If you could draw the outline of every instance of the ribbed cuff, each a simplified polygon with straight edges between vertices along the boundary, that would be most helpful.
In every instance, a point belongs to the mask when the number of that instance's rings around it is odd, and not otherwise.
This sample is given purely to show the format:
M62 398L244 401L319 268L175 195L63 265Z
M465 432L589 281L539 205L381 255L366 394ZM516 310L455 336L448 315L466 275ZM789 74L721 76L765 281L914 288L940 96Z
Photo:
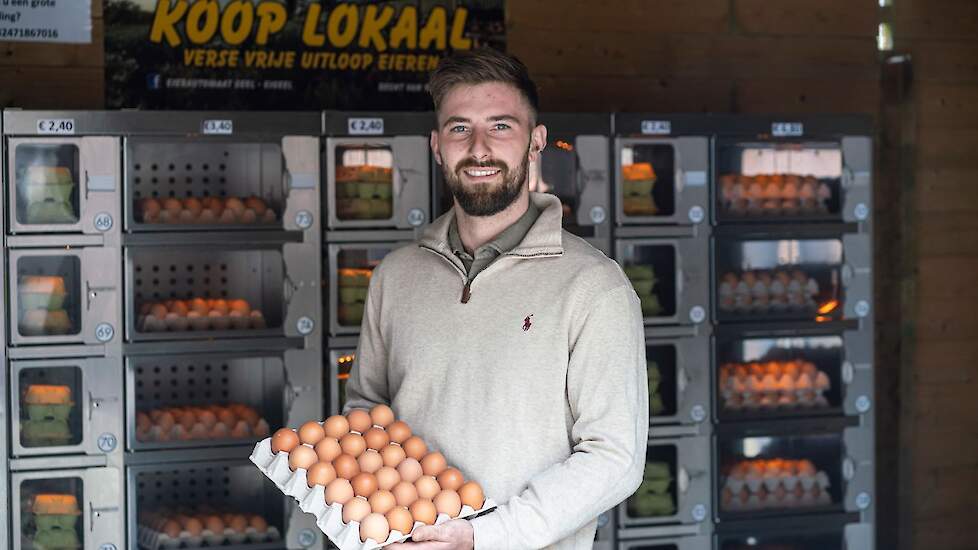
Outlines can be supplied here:
M508 548L508 534L501 518L501 514L497 511L469 520L473 528L474 546L474 550L499 550Z

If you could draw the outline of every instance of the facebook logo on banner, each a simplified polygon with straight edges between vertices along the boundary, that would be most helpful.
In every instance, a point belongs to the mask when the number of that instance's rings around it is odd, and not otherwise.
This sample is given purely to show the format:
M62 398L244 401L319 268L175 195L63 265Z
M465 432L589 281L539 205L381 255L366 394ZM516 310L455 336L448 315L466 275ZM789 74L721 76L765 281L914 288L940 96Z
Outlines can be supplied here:
M147 88L151 90L156 90L161 88L161 84L162 80L159 73L149 73L146 77Z

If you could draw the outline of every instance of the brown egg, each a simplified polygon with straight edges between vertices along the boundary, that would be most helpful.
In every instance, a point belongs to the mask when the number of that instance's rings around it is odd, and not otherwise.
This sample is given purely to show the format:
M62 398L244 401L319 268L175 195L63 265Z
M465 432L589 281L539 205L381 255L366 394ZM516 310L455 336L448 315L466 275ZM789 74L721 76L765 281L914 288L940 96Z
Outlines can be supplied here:
M379 470L384 464L380 454L370 448L358 457L358 464L361 471L373 474Z
M238 415L239 419L243 420L252 427L260 420L260 416L255 410L250 407L244 406L236 410L236 414Z
M252 433L251 427L243 420L239 420L231 431L230 436L237 439L246 439L250 437ZM200 428L204 428L203 424L197 424Z
M237 216L234 211L229 209L224 209L221 213L218 218L218 222L225 224L232 224L237 223Z
M294 471L298 469L307 469L318 462L318 457L313 448L303 445L298 445L289 454L289 463L290 469Z
M209 313L210 309L207 304L206 301L201 298L194 298L189 302L190 309L196 312L201 315L206 315Z
M169 432L173 427L175 423L174 416L169 412L162 412L156 422L157 426L158 426L165 432Z
M259 533L265 533L268 528L268 524L266 520L262 517L254 514L249 517L249 526L255 529Z
M402 479L411 483L415 482L423 473L422 467L418 461L409 457L404 460L397 468L398 473Z
M187 520L184 525L184 529L192 536L196 536L200 535L204 528L203 523L195 517Z
M169 211L171 215L175 216L179 214L179 212L183 210L183 205L180 200L172 197L163 200L163 208L168 211Z
M237 421L237 417L229 408L221 407L217 415L219 421L230 427L235 425ZM301 440L301 434L300 436L300 442Z
M359 522L371 512L371 508L367 500L363 497L357 496L346 503L343 506L342 518L344 523L349 523L355 521Z
M464 477L458 469L449 467L442 471L437 477L437 482L441 488L456 491L464 484Z
M408 506L418 499L419 495L415 485L406 481L400 481L391 491L393 494L398 505L407 507Z
M345 454L341 454L333 460L332 464L335 470L337 477L347 479L351 479L360 472L358 463L356 459L350 455Z
M395 419L393 411L389 406L382 404L373 407L370 411L371 422L375 425L383 428L393 423Z
M380 452L380 456L382 457L384 465L395 468L406 458L406 454L400 446L391 444L383 448Z
M374 474L378 481L378 488L386 490L391 490L401 479L396 469L388 466L385 466L381 468Z
M197 223L204 224L212 224L218 219L216 214L210 209L205 209L200 212L197 218Z
M376 477L370 473L362 472L353 477L351 483L355 495L369 498L378 489L378 485Z
M321 461L314 464L307 469L307 483L310 488L316 485L326 486L337 477L335 469L331 463Z
M184 209L191 212L195 217L200 213L203 208L201 201L198 199L193 197L189 197L182 200L184 201L182 203Z
M363 436L365 442L368 448L377 450L379 451L389 444L390 440L388 435L384 429L376 426L367 430L367 431Z
M180 525L175 521L171 520L167 520L163 526L162 531L166 535L171 538L178 538L182 529Z
M477 482L473 481L468 481L461 486L458 491L462 504L470 507L474 510L480 510L485 502L485 498L483 490Z
M226 521L226 524L233 530L238 533L242 533L246 530L248 526L248 522L247 518L243 515L239 514L234 514L229 521Z
M263 329L267 327L266 321L261 311L252 310L249 315L250 325L252 329Z
M459 514L461 509L461 501L457 492L452 490L445 489L438 493L433 501L439 514L443 513L452 518L456 518Z
M354 492L351 484L349 480L341 478L337 478L328 484L325 491L325 500L327 504L331 504L335 503L344 504L354 497Z
M367 446L363 437L359 434L351 432L341 438L340 445L344 453L348 454L354 457L359 457L365 450Z
M205 528L213 533L218 534L223 534L224 528L224 523L221 518L217 516L212 515L207 517L204 523Z
M214 330L226 330L230 328L230 318L225 314L223 314L216 310L211 310L207 317L211 325Z
M423 523L427 525L434 525L437 518L437 509L431 500L427 499L417 499L409 508L414 521Z
M397 420L385 428L390 438L390 441L397 443L402 443L412 436L412 432L409 426L404 421Z
M208 434L209 437L215 439L223 439L228 438L229 434L229 430L226 424L222 422L217 422L211 429Z
M399 531L402 534L407 534L413 529L413 517L406 507L397 506L389 511L385 516L388 521L391 530Z
M391 491L383 490L376 490L368 499L372 511L378 513L385 514L396 505L396 500Z
M325 437L315 444L314 448L318 456L320 461L327 462L331 462L342 453L342 449L338 441L331 437Z
M240 216L244 212L245 208L244 202L235 197L230 197L225 200L224 207L228 210L233 211L236 216Z
M442 453L436 451L428 454L420 461L423 471L425 475L438 476L447 466L447 462Z
M254 210L247 208L240 214L240 219L241 223L248 224L253 224L258 220L258 216Z
M410 437L401 444L402 448L404 449L407 456L419 461L427 454L428 450L427 446L421 438L415 435Z
M181 316L185 316L189 313L190 309L186 303L182 300L173 300L172 303L167 305L167 310L173 313L176 313Z
M153 198L145 198L140 201L140 209L143 214L149 213L158 214L162 208L160 202Z
M216 416L213 412L206 410L202 410L197 414L197 418L199 422L203 424L208 429L212 428L218 421ZM290 432L295 433L293 431L287 428L283 428L283 430L287 430ZM298 439L296 436L295 444L298 444ZM274 444L274 438L272 443ZM296 445L292 445L293 448Z
M168 311L165 305L157 303L152 305L150 309L150 313L156 317L161 318L165 318Z
M368 430L371 427L372 423L369 413L365 410L361 409L352 409L346 416L351 430L362 434Z
M271 448L273 453L283 452L291 452L300 442L298 435L291 428L281 428L274 433L271 442ZM202 416L201 420L206 426L207 422ZM216 415L214 418L216 424Z
M346 417L342 415L333 415L326 419L323 425L326 435L338 440L348 433L350 430L350 426Z
M326 436L323 427L318 422L310 421L299 427L298 434L301 442L308 445L315 445Z
M388 522L384 515L380 513L371 513L364 517L360 524L360 539L363 543L370 539L380 543L385 542L389 535L390 531Z
M264 214L267 208L265 202L261 199L257 197L253 196L249 196L244 202L246 208L254 210L259 216Z
M428 499L433 499L442 489L434 477L428 476L421 476L415 483L415 485L419 498Z

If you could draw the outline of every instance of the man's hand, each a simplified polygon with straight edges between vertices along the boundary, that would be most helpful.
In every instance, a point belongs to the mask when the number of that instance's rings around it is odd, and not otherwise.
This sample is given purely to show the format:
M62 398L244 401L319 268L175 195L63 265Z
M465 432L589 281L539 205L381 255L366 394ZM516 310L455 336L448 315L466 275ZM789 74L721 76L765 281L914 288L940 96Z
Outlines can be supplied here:
M392 545L388 548L406 550L473 550L474 544L473 528L469 521L461 519L456 519L434 526L420 526L412 535L413 542L406 542Z

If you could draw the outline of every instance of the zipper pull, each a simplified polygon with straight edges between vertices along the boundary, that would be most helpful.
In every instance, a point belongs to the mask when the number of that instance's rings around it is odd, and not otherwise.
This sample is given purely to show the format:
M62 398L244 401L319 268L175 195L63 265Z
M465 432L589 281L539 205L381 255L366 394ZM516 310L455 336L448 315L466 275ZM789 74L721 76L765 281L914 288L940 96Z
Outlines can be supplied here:
M463 289L461 299L461 303L464 304L468 303L471 296L470 282L467 281Z

